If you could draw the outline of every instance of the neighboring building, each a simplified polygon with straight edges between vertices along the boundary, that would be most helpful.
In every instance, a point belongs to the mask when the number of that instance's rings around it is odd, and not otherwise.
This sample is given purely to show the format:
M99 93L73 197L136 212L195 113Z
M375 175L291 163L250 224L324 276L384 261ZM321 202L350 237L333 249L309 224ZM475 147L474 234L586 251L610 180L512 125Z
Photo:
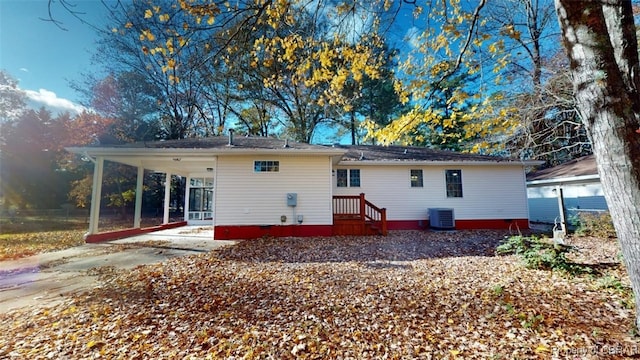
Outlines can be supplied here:
M551 223L557 222L560 217L560 209L558 198L561 192L568 220L578 212L598 212L607 211L607 205L603 194L594 156L590 155L576 159L560 165L531 173L527 175L527 193L529 205L529 217L532 222Z
M101 179L104 160L138 167L138 188L141 189L144 169L185 177L188 183L184 219L186 223L214 225L214 239L254 238L264 236L324 236L373 231L353 222L359 219L373 223L373 230L384 233L388 229L418 229L430 227L430 215L437 218L439 227L455 229L529 227L524 167L532 164L506 158L458 153L415 147L389 146L320 146L262 137L214 137L210 138L163 141L117 145L100 145L67 149L71 152L92 158L96 165L94 179ZM94 181L88 241L101 239L97 227L101 194L101 181ZM135 229L140 227L141 198L136 203ZM168 207L165 206L164 222L168 223ZM165 194L165 204L171 203Z

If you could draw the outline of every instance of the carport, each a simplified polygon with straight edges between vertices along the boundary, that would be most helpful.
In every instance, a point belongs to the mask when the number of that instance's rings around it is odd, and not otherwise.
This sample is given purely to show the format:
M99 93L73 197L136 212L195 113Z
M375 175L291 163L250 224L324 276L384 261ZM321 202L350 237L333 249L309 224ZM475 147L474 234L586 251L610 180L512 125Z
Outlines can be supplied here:
M82 156L94 163L94 170L88 231L85 236L86 242L97 242L122 238L144 233L186 225L188 217L185 213L185 220L177 222L170 223L169 217L170 203L170 189L172 176L181 176L189 179L196 176L209 176L212 180L215 176L215 170L217 157L213 149L194 148L190 149L166 147L142 147L138 143L120 147L109 146L105 147L98 146L88 147L73 147L67 148L68 151ZM134 217L132 228L123 230L100 233L98 223L99 223L105 160L136 167L137 173L135 196ZM141 228L142 197L144 174L145 169L165 174L165 191L163 209L163 220L161 225L147 228ZM213 225L213 221L209 217L209 223L199 223L203 225ZM189 197L185 196L187 202ZM172 142L167 142L168 146Z

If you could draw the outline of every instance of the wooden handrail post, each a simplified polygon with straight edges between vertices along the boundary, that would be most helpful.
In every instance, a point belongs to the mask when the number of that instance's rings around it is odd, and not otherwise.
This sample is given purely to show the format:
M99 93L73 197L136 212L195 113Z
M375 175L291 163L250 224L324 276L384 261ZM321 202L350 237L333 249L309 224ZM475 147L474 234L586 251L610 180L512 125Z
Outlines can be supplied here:
M365 195L364 193L360 193L359 206L360 217L362 221L365 221L366 207L365 199Z
M382 208L381 211L381 225L382 235L387 236L387 225L386 212L386 208Z

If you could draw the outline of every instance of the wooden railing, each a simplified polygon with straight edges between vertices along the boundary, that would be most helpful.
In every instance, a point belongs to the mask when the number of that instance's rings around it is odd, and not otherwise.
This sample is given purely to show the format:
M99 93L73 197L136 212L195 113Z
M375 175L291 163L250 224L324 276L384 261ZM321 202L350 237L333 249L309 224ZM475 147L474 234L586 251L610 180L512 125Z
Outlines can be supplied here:
M382 235L387 235L386 208L379 208L365 199L365 194L362 193L358 195L337 195L333 196L333 212L334 220L354 220L359 219L362 224L362 233L365 234L365 228L367 223L374 225Z

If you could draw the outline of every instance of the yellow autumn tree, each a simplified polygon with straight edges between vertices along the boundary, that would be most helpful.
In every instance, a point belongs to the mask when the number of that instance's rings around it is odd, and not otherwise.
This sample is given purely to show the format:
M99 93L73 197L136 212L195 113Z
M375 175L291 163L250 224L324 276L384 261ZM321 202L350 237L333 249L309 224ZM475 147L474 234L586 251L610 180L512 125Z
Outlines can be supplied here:
M491 152L501 149L500 137L513 131L512 109L505 105L504 96L499 88L505 83L501 74L508 62L508 56L501 41L495 40L483 29L485 22L481 17L484 0L475 8L467 9L458 1L432 2L426 12L418 6L413 10L418 21L424 24L422 29L414 28L405 40L413 45L412 51L400 64L399 75L400 79L396 84L396 90L404 102L412 105L412 109L382 128L370 120L364 122L368 137L382 144L416 144L425 143L425 138L435 131L446 136L447 130L456 127L460 132L457 142L470 144L462 149L473 152ZM446 101L446 115L434 106L434 95L444 88L449 95ZM454 89L447 80L453 77L475 79L469 83L456 85ZM386 1L386 6L392 6L392 2Z
M265 96L265 100L273 103L279 110L279 116L286 119L285 131L298 140L310 142L317 124L333 121L341 111L349 111L353 97L345 96L344 84L357 84L365 78L376 78L381 61L379 54L372 47L383 43L367 32L375 27L372 21L362 20L363 14L355 14L351 8L313 2L294 0L276 0L272 1L250 0L231 3L220 3L203 0L180 0L173 5L189 16L182 29L191 33L198 31L211 35L211 42L198 44L206 55L202 61L219 62L227 74L235 74L238 88L251 88L256 95L255 86L246 81L261 78L261 91ZM143 28L139 38L146 42L142 49L144 55L155 58L162 65L161 69L169 75L172 82L179 83L181 79L177 70L190 64L181 63L175 55L181 47L189 45L177 30L170 38L157 36L152 31ZM164 11L161 6L150 3L144 17L155 22L170 18L170 13ZM343 27L345 19L357 19L352 27ZM364 24L372 25L356 37L352 33L365 29ZM367 37L366 46L359 42L363 37Z

